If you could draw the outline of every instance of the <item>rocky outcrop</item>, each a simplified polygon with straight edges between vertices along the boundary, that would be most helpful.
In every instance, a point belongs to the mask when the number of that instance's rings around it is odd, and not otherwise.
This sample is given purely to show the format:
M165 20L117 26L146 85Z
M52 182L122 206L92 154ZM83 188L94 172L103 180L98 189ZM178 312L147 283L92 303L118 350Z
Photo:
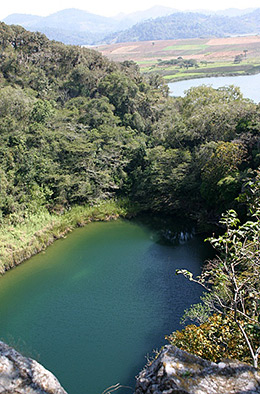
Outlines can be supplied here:
M158 357L141 372L137 378L135 394L218 394L253 394L260 393L260 373L249 365L236 361L227 360L217 364L193 355L181 350L174 346L168 345L163 348Z
M47 371L44 367L34 360L23 356L15 350L4 343L0 341L0 394L7 394L11 393L20 394L67 394L58 381L51 372Z

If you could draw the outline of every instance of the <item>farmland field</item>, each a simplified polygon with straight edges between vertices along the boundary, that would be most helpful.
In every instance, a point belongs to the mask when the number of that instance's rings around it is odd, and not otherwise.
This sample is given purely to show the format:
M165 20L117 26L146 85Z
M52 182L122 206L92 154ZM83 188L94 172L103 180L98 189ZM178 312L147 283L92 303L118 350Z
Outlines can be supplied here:
M148 74L154 72L161 74L167 81L214 76L241 75L255 74L260 72L260 36L243 36L237 37L198 39L148 41L121 43L99 46L94 48L110 59L117 61L133 60L138 64L142 72Z

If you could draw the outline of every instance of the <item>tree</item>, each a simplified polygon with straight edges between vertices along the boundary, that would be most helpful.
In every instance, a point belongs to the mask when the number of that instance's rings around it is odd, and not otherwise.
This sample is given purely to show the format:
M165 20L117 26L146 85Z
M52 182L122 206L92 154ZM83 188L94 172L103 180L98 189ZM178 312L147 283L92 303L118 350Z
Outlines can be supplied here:
M249 204L251 216L251 219L241 224L234 209L229 211L222 217L220 223L225 226L226 230L225 234L218 237L213 237L209 239L214 248L219 252L216 258L208 262L205 266L201 275L196 278L189 272L185 270L177 270L176 274L182 274L190 280L199 284L207 291L203 299L204 305L203 312L216 312L224 316L228 314L231 316L242 334L245 343L250 353L254 367L257 368L260 351L260 270L260 177L259 173L254 184L250 183L252 200ZM198 308L194 307L188 312L190 317L198 316Z
M48 101L46 101L39 99L34 105L32 109L30 120L34 122L43 123L54 113L52 112L54 112L52 104Z
M236 64L241 62L242 60L242 54L238 55L236 55L234 59L234 63Z
M240 184L239 173L238 169L246 155L246 151L243 145L237 142L222 142L212 143L212 142L201 146L197 156L201 164L201 178L202 182L201 187L201 193L209 206L218 205L223 209L223 205L234 200L238 193L241 185Z
M224 316L220 314L214 314L198 326L194 324L190 324L181 331L177 330L165 338L173 345L178 347L183 350L187 351L210 361L217 362L224 359L231 358L237 359L243 362L250 362L250 354L248 349L245 349L243 335L234 321L233 317L230 313Z

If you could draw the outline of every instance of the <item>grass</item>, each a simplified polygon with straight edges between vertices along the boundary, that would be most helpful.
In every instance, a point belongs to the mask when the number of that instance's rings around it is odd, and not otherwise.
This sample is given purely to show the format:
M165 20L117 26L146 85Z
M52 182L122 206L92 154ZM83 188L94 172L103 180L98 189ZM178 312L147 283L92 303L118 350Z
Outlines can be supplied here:
M200 62L202 61L198 60L198 68L192 67L185 70L178 65L158 65L158 59L156 59L152 62L151 60L139 62L140 69L142 73L150 74L151 73L157 73L163 76L164 79L168 81L173 80L189 79L195 76L200 78L203 77L217 76L219 75L223 76L238 75L246 75L255 74L260 72L260 58L249 59L245 58L241 62L237 64L232 61L215 60Z
M137 61L136 63L141 65L144 64L154 64L155 63L154 58L153 60L149 60Z
M169 80L171 80L175 78L185 79L194 78L192 77L196 77L199 75L196 73L177 73L179 74L168 75L164 76L164 79Z
M260 72L260 40L259 36L240 37L239 37L214 38L212 43L212 38L172 40L163 40L153 41L154 45L149 42L139 42L137 47L134 53L128 53L127 48L131 43L114 44L102 47L102 53L112 59L119 61L128 60L132 60L138 63L142 73L158 73L163 76L166 80L187 79L197 72L199 77L206 77L220 75L230 76L243 74L248 75ZM192 59L196 60L199 66L185 71L178 66L168 65L158 65L159 62L174 59L180 56L185 60ZM234 63L235 56L242 54L242 61L238 64ZM120 49L120 54L116 51ZM244 51L247 50L246 57Z
M115 200L108 200L92 206L76 206L60 215L49 212L43 208L35 214L29 215L15 226L8 223L3 223L0 229L0 274L4 274L8 270L14 267L27 259L43 250L57 239L63 237L69 232L78 227L83 226L93 221L106 221L133 214L137 212L137 207L131 206L128 200L113 201Z
M157 73L163 76L165 80L169 81L179 79L177 80L190 79L196 77L200 78L204 77L217 76L244 75L254 74L260 71L260 59L254 59L254 62L247 59L243 59L241 63L236 64L231 61L211 61L206 63L202 63L198 60L198 67L191 67L187 69L181 68L177 65L168 65L158 66L157 60L153 65L144 67L140 65L142 73Z
M222 69L218 71L213 72L215 73L210 72L208 73L191 72L175 73L177 74L164 75L163 78L169 82L178 80L179 81L188 79L199 78L203 78L219 76L242 75L248 75L242 70L237 70L237 71L232 73L232 75L229 70L225 73Z

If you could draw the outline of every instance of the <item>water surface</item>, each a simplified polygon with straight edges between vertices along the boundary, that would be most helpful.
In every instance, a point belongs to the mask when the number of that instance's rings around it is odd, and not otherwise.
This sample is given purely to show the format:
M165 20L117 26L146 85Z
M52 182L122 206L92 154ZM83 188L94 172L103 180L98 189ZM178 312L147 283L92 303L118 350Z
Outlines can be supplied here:
M216 77L204 78L199 78L170 83L168 84L170 89L170 95L175 96L184 96L186 90L192 87L200 86L204 84L210 86L214 88L218 88L223 86L234 85L240 87L241 91L246 99L248 98L258 103L260 102L260 74L255 74L257 75L239 76Z
M198 285L190 283L183 278L175 275L175 268L186 268L198 274L202 263L209 253L201 237L195 236L190 229L180 228L174 222L166 226L140 221L132 222L120 220L114 222L94 223L76 230L65 239L55 242L46 252L34 257L6 274L1 280L0 293L0 335L2 339L15 346L26 354L39 360L44 366L55 374L68 392L72 394L100 394L109 386L118 383L133 388L121 390L120 393L133 393L134 377L146 362L145 356L166 342L163 337L179 327L179 321L185 308L198 301L201 291Z

